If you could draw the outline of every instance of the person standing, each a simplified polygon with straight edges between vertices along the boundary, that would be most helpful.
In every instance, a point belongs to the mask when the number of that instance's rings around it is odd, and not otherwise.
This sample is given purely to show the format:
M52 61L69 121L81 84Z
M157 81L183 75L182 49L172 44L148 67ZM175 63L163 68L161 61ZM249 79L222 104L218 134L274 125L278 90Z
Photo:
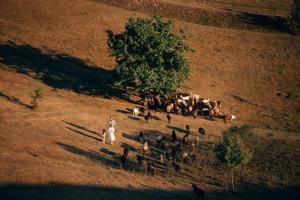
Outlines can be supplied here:
M115 120L112 120L114 119L110 116L109 122L108 120L106 127L107 125L108 138L110 142L111 146L116 139L115 136L116 127L116 123Z

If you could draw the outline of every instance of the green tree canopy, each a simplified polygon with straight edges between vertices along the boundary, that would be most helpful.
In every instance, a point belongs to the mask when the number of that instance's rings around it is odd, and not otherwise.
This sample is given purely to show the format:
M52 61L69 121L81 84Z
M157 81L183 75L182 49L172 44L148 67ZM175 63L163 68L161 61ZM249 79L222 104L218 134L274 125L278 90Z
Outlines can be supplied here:
M171 31L174 25L172 20L164 21L159 17L154 17L149 19L135 18L130 18L125 26L125 31L115 35L112 30L107 30L108 40L108 45L111 56L115 56L117 64L115 70L118 76L118 81L120 85L127 86L134 86L136 90L141 93L152 91L162 94L167 94L176 91L177 88L183 86L185 80L189 77L190 71L190 67L188 62L184 55L187 50L193 50L184 42L184 38L183 34L176 34Z

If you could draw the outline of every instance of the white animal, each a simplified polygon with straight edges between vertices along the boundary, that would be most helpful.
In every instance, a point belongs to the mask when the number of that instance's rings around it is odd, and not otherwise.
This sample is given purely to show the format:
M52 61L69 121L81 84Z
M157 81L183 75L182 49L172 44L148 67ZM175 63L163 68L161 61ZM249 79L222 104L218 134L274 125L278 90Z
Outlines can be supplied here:
M236 119L236 115L231 114L230 117L230 121L234 121Z
M184 96L184 98L181 94L180 97L180 98L185 101L187 101L191 98L188 96Z
M132 112L133 116L133 118L137 118L139 114L139 109L138 108L134 108Z

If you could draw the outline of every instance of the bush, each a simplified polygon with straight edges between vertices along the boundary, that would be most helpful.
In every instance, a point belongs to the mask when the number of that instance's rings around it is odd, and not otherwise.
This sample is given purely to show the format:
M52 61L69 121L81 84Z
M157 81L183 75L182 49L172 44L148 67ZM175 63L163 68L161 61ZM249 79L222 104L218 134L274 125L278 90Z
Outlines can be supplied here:
M44 94L42 89L36 89L31 93L30 94L31 98L32 98L31 102L32 104L32 108L35 109L38 105L38 101L42 98Z
M108 46L111 56L114 56L117 64L115 70L118 77L118 84L122 86L133 86L138 93L146 93L150 91L161 94L168 94L175 91L184 85L184 81L190 76L190 67L188 62L184 55L185 51L192 50L188 45L184 43L184 37L183 33L179 34L172 33L171 31L174 25L173 21L169 20L165 22L159 17L154 17L149 19L135 18L130 18L126 24L125 31L119 34L114 34L112 30L107 30L108 42Z

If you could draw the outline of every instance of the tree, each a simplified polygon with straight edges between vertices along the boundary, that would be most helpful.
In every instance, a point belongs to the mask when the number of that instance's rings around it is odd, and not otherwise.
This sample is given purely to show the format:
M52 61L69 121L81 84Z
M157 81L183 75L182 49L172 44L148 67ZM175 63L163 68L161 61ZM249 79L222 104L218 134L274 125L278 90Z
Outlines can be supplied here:
M235 190L234 181L234 169L235 169L247 163L251 160L251 155L249 151L244 145L241 140L240 135L243 130L236 127L232 127L225 131L224 134L222 141L214 147L214 151L216 159L223 165L228 168L231 172L231 181L232 189Z
M167 94L176 91L176 89L183 86L184 82L190 75L190 67L188 62L184 55L186 51L192 50L189 45L185 44L184 39L183 31L179 34L172 33L172 29L174 25L173 20L164 21L159 17L153 17L149 19L135 18L129 19L125 26L125 31L115 35L112 30L107 30L108 41L108 45L110 56L114 56L116 61L116 66L115 70L118 77L118 83L122 86L133 86L138 93L145 93L149 91L153 91L160 94Z

